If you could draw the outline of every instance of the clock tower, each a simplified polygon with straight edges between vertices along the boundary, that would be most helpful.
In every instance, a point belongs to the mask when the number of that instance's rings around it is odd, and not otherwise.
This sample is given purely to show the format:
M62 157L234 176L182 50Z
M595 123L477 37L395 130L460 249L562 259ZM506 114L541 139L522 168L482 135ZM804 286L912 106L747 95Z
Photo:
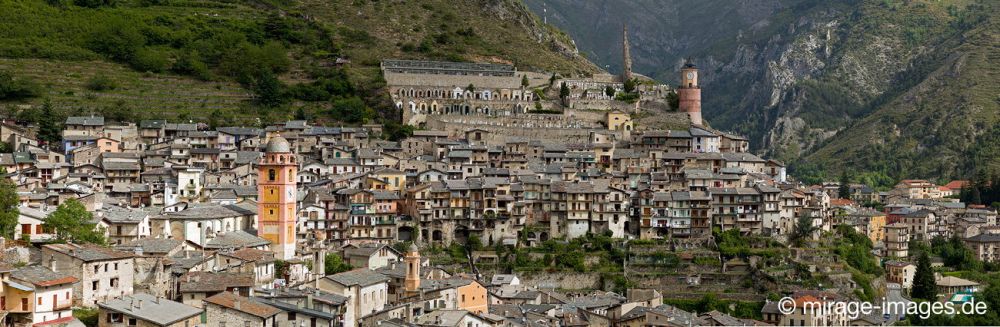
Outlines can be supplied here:
M271 249L275 254L275 259L286 260L290 259L295 255L296 239L296 188L297 165L295 155L291 152L289 142L277 134L267 142L265 152L258 166L258 211L257 232L258 236L271 242Z
M698 81L698 68L690 62L689 58L681 70L681 83L677 90L679 99L679 111L688 113L692 124L697 125L702 125L701 106L701 90Z

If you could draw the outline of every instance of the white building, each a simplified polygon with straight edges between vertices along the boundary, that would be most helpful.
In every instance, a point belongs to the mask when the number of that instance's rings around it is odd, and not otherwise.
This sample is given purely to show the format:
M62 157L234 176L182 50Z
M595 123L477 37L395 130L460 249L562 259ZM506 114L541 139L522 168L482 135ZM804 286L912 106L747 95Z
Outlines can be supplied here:
M318 289L350 298L345 304L346 308L343 318L345 327L359 326L359 319L372 313L383 310L387 303L389 278L371 270L362 268L323 277L318 282Z

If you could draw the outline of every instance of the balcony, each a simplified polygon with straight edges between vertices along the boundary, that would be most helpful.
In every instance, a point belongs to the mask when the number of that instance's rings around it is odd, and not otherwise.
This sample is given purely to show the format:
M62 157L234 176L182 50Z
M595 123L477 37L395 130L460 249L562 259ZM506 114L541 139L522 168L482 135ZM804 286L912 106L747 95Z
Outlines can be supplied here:
M59 299L54 306L53 311L59 310L70 309L72 306L72 301L68 299Z

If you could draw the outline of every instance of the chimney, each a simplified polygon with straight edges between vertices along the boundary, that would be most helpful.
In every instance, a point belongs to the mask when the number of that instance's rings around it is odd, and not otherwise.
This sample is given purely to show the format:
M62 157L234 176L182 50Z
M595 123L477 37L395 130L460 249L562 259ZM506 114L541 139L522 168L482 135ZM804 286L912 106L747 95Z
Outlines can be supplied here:
M139 309L143 308L142 307L143 300L139 299L141 300L138 300L136 308Z
M234 301L234 308L237 310L241 310L241 302L239 300L235 300L237 301Z

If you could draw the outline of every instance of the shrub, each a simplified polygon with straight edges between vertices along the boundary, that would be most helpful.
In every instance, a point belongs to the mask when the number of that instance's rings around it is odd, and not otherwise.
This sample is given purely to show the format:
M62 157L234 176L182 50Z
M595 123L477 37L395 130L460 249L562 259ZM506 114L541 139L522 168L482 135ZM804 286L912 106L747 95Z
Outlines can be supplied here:
M0 100L17 100L35 97L41 93L39 86L31 80L16 78L10 72L4 71L0 71Z
M130 64L132 68L138 71L159 73L164 71L167 67L169 63L165 54L159 51L148 49L139 49L134 55Z
M86 84L86 88L93 91L106 91L115 89L117 86L114 80L104 75L94 75Z
M212 80L212 74L209 68L202 60L201 56L195 50L191 50L182 54L173 65L171 69L176 73L191 76L201 80Z

